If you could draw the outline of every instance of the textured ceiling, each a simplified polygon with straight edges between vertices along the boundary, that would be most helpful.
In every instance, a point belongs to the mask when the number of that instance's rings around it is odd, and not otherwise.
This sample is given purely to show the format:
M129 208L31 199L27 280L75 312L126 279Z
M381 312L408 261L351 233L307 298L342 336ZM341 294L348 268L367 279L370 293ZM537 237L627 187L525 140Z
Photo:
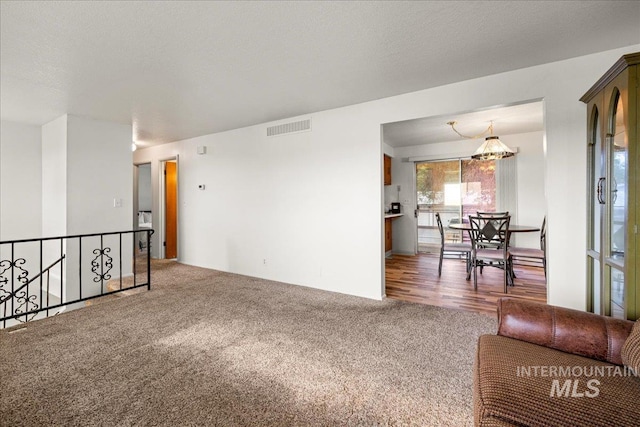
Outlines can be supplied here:
M65 113L134 125L134 138L149 144L167 142L386 97L477 77L640 43L640 1L500 2L465 1L459 2L133 2L83 1L0 2L0 111L2 119L41 125Z

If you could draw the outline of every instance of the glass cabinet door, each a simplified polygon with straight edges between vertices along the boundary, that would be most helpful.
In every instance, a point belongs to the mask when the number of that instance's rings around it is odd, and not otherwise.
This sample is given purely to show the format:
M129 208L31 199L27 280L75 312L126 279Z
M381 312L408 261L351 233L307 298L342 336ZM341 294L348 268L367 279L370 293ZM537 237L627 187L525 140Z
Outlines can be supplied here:
M626 230L627 221L628 153L627 134L624 121L624 108L619 90L615 88L611 91L609 100L604 97L596 99L589 104L591 110L589 123L588 166L589 171L587 260L588 302L589 311L618 318L626 318L625 260Z
M606 152L607 158L608 179L606 199L607 219L606 224L607 230L606 234L605 281L611 288L610 315L614 317L625 318L625 281L624 274L627 216L627 201L628 175L627 171L628 155L627 133L625 128L622 98L619 91L615 90L612 96L612 107L608 122L609 132L607 136L607 148Z
M589 125L588 162L589 180L588 203L588 222L587 259L588 271L587 275L588 287L588 310L598 314L604 314L603 286L601 266L601 261L603 204L602 187L605 175L604 148L602 141L601 115L598 104L592 104Z

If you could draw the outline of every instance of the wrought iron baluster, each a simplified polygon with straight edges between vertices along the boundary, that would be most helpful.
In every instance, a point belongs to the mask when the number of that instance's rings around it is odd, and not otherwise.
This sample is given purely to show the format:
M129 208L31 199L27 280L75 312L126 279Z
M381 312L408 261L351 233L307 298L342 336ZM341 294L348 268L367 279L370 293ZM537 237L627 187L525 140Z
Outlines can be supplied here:
M11 264L11 260L2 260L0 263L0 300L7 306L8 297L13 294L8 290L9 281L8 276L4 276L9 269L10 271ZM4 287L7 286L7 288Z
M119 289L122 290L122 233L119 233Z
M29 285L27 283L26 290L22 290L17 292L15 296L16 302L19 303L15 311L15 315L24 315L24 321L20 320L19 316L14 317L20 322L25 323L33 319L37 313L39 306L34 301L37 297L37 295L29 295L28 291ZM29 305L33 306L33 309L30 309ZM28 316L31 314L31 317Z
M50 270L47 270L47 278L46 282L47 296L47 306L46 315L48 318L49 314L49 308L50 304L49 302L50 284Z
M39 271L42 272L43 270L43 245L42 240L40 240L39 245L39 254L40 264ZM45 303L44 304L43 291L43 278L41 273L39 278L40 296L40 304L42 307ZM48 306L48 302L46 305ZM48 312L47 315L48 317Z
M82 236L80 236L79 239L79 290L79 296L81 300L82 298L82 270L81 272L82 264Z
M29 319L27 317L27 312L29 312L29 301L33 301L30 296L29 293L29 282L27 282L27 284L25 292L25 308L24 306L25 314L25 318L24 322L26 323ZM32 297L37 298L36 294ZM36 303L36 305L36 310L38 307Z
M63 281L64 275L63 264L61 261L60 266L60 300L62 304L65 300L65 296L63 292ZM64 256L63 255L63 238L60 238L60 257Z
M10 283L7 277L3 276L9 268L10 262L9 260L0 260L0 300L2 304L3 310L3 318L7 317L8 300L7 297L11 295L9 291L4 287ZM6 319L3 322L3 328L6 327Z
M14 243L12 243L11 246L11 300L11 314L15 314L14 308L15 290L14 282L15 274L14 265L15 267L14 250Z
M150 245L150 241L152 230L147 230L146 234L147 240L147 289L150 290L151 286L151 275L150 256L151 249Z
M132 241L133 247L133 269L132 267L133 273L133 286L135 287L137 284L137 278L136 274L137 260L138 257L136 243L137 242L139 237L138 235L139 231L134 231L133 234L133 243Z
M91 262L92 268L92 272L97 276L92 279L96 283L101 283L101 294L103 294L104 279L108 280L112 277L109 273L113 267L113 258L108 254L111 252L111 248L107 247L104 247L102 236L101 237L101 245L100 249L93 250L93 252L96 256Z
M102 257L101 256L100 266L101 271L100 280L100 292L101 296L103 294L104 278L104 266ZM100 236L101 255L104 253L104 249L103 236Z

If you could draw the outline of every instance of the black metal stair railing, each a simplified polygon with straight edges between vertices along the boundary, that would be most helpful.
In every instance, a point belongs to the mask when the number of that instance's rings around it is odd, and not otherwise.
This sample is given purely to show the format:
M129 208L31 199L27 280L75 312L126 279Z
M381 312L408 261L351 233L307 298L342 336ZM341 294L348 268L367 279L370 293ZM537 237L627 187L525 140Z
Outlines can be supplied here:
M96 298L132 289L151 286L150 246L153 229L140 229L127 231L4 241L0 242L0 324L2 328L48 316L54 311L54 315L66 307ZM39 272L29 278L31 271Z
M35 276L28 280L21 286L13 292L7 292L1 287L9 281L2 276L10 267L15 267L19 269L18 282L21 283L27 278L28 272L21 267L26 260L20 258L12 263L7 260L0 261L0 268L4 268L0 274L0 290L4 295L0 297L0 306L4 304L11 299L14 298L17 303L14 313L19 316L29 311L29 306L33 307L31 311L39 308L38 302L35 302L37 295L29 294L28 289L29 285L40 277L46 275L47 276L46 283L45 297L46 305L49 305L50 285L50 270L65 259L65 255L63 255ZM25 319L25 321L32 320L38 312L34 312ZM7 305L4 305L4 312L6 317ZM6 266L6 268L3 267L3 262ZM21 321L18 317L16 320Z

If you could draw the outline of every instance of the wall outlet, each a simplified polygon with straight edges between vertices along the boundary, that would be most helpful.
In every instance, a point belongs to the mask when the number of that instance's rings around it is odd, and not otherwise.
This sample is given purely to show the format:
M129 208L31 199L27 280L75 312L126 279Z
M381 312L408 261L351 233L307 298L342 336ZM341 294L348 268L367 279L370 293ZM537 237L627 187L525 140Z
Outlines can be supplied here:
M114 198L113 200L113 204L114 208L117 208L122 207L122 199L120 198Z
M401 185L397 185L397 191L400 192L401 190Z

